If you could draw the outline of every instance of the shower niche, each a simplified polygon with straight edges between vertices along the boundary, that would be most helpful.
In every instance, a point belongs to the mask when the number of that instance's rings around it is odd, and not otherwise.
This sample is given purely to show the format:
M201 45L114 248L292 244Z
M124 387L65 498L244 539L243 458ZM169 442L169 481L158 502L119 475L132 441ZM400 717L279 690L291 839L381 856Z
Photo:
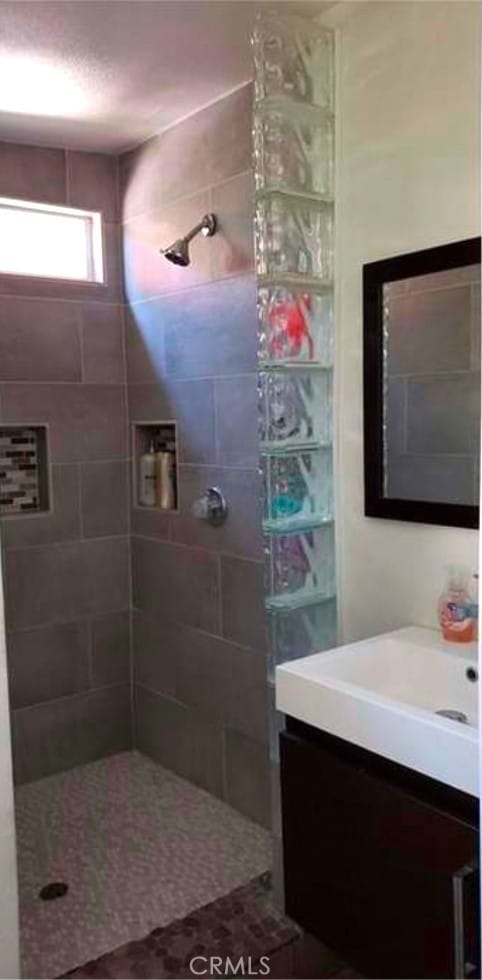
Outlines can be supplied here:
M50 511L50 496L47 445L47 427L43 425L15 425L1 424L0 429L0 517L10 517L44 513Z
M132 426L133 492L134 507L143 510L174 512L179 511L178 474L178 442L176 421L162 420L160 421L144 421L134 422Z

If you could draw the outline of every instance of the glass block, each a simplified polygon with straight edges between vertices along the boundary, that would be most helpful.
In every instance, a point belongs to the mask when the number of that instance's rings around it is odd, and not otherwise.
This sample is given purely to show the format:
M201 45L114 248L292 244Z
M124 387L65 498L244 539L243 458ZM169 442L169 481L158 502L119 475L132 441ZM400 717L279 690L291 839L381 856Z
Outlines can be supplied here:
M271 277L293 276L303 282L304 277L314 277L331 283L333 270L333 214L332 205L321 201L304 200L275 192L257 201L255 219L256 267L257 275Z
M315 22L294 16L261 14L255 29L253 39L255 71L255 96L257 100L281 96L292 100L331 108L333 103L334 71L333 33L318 26Z
M337 610L336 597L321 602L294 610L269 612L269 637L270 647L268 673L269 680L274 684L276 666L305 656L334 648L337 643Z
M335 592L334 528L331 523L312 530L270 536L266 542L267 609L297 608L302 605L333 596Z
M317 194L331 200L333 192L333 120L331 114L309 107L303 108L298 106L259 104L255 110L253 134L256 186L258 190L284 190L289 192Z
M332 369L318 372L295 371L288 373L273 371L264 371L259 374L259 436L262 447L281 450L286 447L326 445L332 442Z
M296 287L279 284L269 286L259 286L258 291L258 317L259 357L262 362L275 362L279 364L292 361L311 363L317 363L323 366L330 366L333 362L333 295L331 291L321 294L302 286Z
M308 526L333 519L333 472L332 451L331 447L311 452L303 452L286 455L267 455L262 457L263 501L264 506L263 523L265 530L288 529L303 525Z

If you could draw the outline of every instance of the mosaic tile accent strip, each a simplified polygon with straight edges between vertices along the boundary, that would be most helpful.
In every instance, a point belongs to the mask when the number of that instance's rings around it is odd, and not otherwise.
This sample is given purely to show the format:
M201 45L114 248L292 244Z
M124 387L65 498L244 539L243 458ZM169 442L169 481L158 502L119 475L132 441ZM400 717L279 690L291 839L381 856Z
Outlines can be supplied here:
M225 804L138 753L126 752L17 788L16 801L22 964L23 977L54 978L127 942L144 938L153 928L161 928L224 895L267 870L272 862L270 834ZM40 889L52 880L68 883L68 893L57 901L45 902L38 898Z
M32 428L0 428L0 515L16 514L28 511L36 511L41 509L39 471L39 456L37 431Z

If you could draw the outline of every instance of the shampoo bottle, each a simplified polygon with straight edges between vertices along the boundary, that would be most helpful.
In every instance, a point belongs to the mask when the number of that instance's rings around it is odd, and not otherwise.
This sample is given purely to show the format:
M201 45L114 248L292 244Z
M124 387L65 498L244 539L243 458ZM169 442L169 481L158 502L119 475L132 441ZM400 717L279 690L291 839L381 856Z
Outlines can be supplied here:
M462 643L473 642L476 638L477 630L476 621L474 617L473 604L469 590L469 573L465 568L458 566L450 566L446 588L439 601L439 620L444 640L451 642Z
M156 506L156 456L153 443L151 440L148 451L140 457L139 466L139 493L138 491L139 503L141 506L152 507Z
M175 482L175 460L174 453L170 450L166 444L161 443L155 455L156 491L156 504L160 509L167 510L174 510L176 505Z

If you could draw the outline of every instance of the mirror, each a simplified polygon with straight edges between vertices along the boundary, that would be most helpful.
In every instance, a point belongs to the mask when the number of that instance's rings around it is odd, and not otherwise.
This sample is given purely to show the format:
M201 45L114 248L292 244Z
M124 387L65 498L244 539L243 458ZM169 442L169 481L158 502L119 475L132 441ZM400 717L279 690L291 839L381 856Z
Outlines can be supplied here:
M480 428L480 274L481 248L479 237L367 264L363 269L364 331L364 418L365 512L367 516L473 528L478 527Z

